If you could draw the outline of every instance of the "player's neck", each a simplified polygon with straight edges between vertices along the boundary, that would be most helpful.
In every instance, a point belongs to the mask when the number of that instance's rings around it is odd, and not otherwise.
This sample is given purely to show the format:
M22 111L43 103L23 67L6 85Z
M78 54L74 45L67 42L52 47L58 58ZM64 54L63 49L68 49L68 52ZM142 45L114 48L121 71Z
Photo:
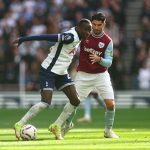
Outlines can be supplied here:
M81 35L79 33L78 28L79 27L75 26L75 30L77 33L80 40L81 40Z
M92 30L91 33L94 38L95 37L99 38L103 36L104 35L104 31L103 31L99 34L95 34Z

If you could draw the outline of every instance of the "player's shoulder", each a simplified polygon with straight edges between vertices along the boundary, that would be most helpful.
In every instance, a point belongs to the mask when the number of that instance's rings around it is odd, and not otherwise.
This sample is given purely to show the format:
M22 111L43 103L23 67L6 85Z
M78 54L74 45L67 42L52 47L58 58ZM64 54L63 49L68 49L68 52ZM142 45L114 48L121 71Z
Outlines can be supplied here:
M104 35L103 35L107 40L112 41L112 39L108 34L104 32Z
M63 42L63 43L68 44L72 43L73 41L80 40L78 39L76 34L78 34L74 31L76 30L72 28L60 34L61 38Z
M72 34L74 34L72 35L76 34L75 28L72 28L68 30L63 33Z
M70 29L64 32L64 33L69 34L73 34L75 36L77 34L75 28L74 27Z
M74 38L74 40L80 41L79 40L79 38L77 33L75 29L75 27L74 27L70 29L63 33L71 34Z

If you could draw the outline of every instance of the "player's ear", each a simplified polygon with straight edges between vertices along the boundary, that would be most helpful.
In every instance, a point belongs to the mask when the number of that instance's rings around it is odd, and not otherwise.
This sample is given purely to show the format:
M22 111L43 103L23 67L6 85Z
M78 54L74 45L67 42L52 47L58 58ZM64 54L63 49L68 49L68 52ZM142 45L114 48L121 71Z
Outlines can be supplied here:
M103 27L107 26L106 25L106 19L103 24Z

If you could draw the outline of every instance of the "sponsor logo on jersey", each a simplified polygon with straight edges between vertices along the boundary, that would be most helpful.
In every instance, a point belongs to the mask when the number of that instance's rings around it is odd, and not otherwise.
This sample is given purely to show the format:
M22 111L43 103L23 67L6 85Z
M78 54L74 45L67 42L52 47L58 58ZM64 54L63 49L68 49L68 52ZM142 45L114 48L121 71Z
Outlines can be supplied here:
M64 35L63 33L61 36L61 40L64 41L70 40L72 38L71 35L67 34Z
M100 56L102 52L97 51L91 48L88 48L84 47L84 51L89 52L93 54L97 54L96 55Z
M100 47L98 48L102 48L106 45L102 42L99 42L98 46Z
M70 40L71 38L71 36L69 35L65 35L64 39L66 40Z

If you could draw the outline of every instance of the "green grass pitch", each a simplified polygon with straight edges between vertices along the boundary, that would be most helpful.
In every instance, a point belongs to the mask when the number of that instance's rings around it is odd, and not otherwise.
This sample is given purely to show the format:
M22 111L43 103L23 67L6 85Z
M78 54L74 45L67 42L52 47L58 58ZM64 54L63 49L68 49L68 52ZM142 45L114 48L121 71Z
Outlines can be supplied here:
M104 116L104 110L97 108L92 110L92 123L77 123L76 120L79 116L80 118L83 114L83 110L79 109L75 118L74 117L75 128L70 131L65 137L65 140L58 141L54 139L54 135L50 134L47 129L49 125L55 120L61 111L61 108L52 108L46 110L42 112L28 123L35 125L38 130L38 136L37 140L33 141L17 141L15 138L13 128L14 123L20 119L27 110L25 109L0 109L0 150L33 150L31 149L38 150L96 150L143 150L145 149L150 150L150 109L116 109L116 115L114 127L114 131L120 136L120 139L109 139L103 138Z

